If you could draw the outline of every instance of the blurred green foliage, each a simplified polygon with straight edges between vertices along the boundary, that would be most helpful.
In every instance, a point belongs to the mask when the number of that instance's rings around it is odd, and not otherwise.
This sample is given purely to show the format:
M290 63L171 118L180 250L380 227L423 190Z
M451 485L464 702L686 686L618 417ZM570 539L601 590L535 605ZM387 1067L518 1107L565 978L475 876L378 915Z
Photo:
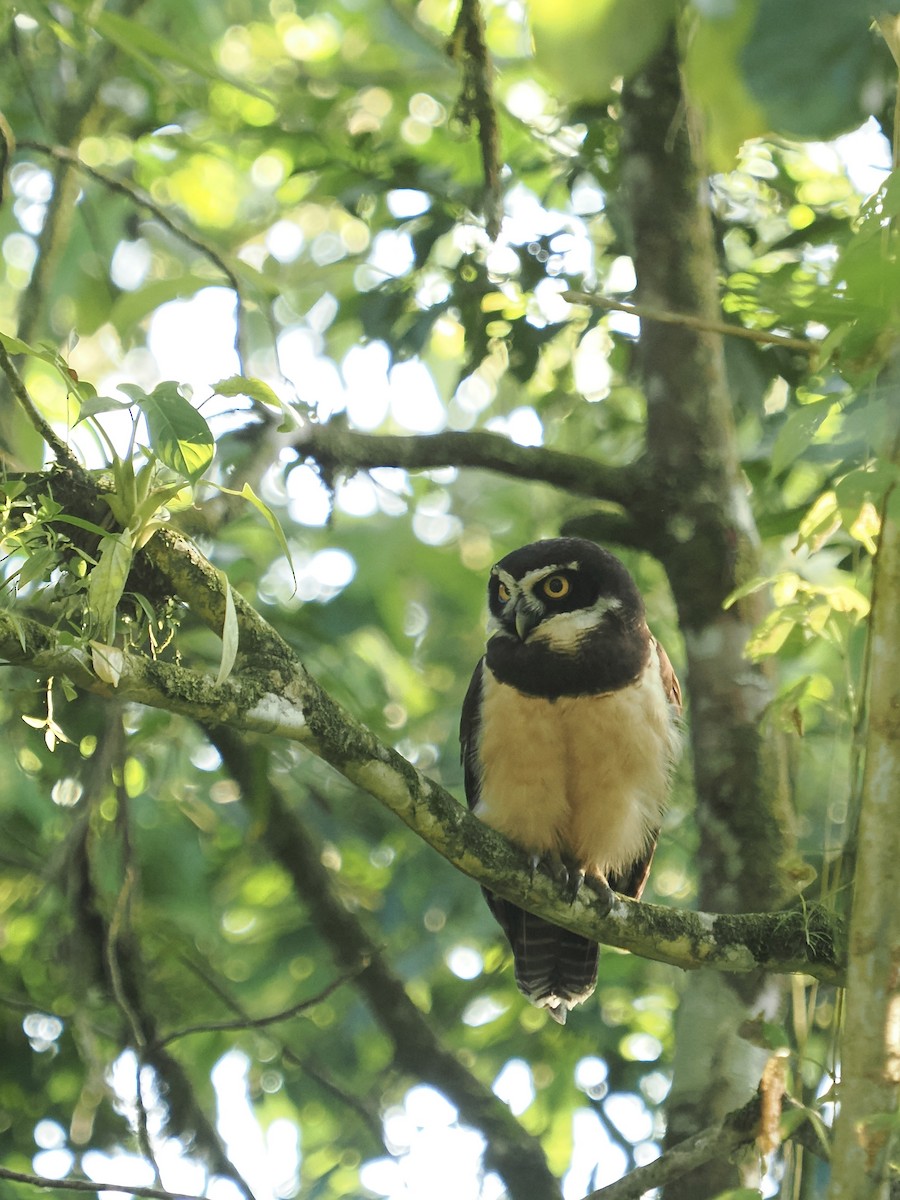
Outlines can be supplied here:
M0 330L52 351L100 396L139 399L170 378L163 312L208 372L185 383L217 444L210 482L261 498L258 505L199 483L182 502L171 485L160 503L289 641L329 692L418 766L461 795L456 715L481 646L485 572L504 551L596 513L598 506L548 487L470 470L317 472L296 444L297 421L311 416L387 433L488 429L617 465L639 457L645 404L631 367L634 321L563 303L565 288L625 294L632 285L615 111L576 94L564 108L534 62L520 6L485 3L504 156L507 222L496 246L484 236L479 146L457 117L459 70L444 48L457 14L447 2L185 0L106 7L22 0L3 19L2 109L19 142L0 215ZM888 473L878 461L880 347L897 326L894 180L865 204L837 155L776 136L739 145L749 134L828 138L873 115L888 126L891 63L857 6L829 4L827 18L750 0L737 6L687 5L680 14L690 86L707 118L725 314L735 323L824 341L816 363L784 348L728 341L727 356L741 450L774 609L751 649L777 658L781 692L764 719L789 731L802 887L841 841L853 788L870 557ZM75 1167L92 1151L136 1150L136 1121L109 1073L132 1035L110 975L109 946L128 876L129 964L159 1034L288 1009L335 979L329 951L203 733L175 715L110 707L12 670L0 700L0 1162L40 1168L35 1127L53 1121ZM630 1166L660 1134L679 981L670 969L608 950L595 999L562 1031L519 999L505 949L476 887L318 762L290 746L271 746L273 776L321 849L335 887L384 950L438 1034L488 1084L522 1061L534 1092L521 1117L561 1174L571 1163L575 1113L593 1112L597 1142L584 1185L605 1153ZM350 982L298 1017L259 1030L193 1032L170 1045L202 1105L216 1111L210 1072L232 1048L246 1055L253 1113L264 1128L283 1117L300 1131L302 1195L359 1196L361 1164L382 1156L378 1120L402 1103L408 1083ZM54 524L45 504L27 502L10 482L4 526L8 598L77 635L59 566L70 555L95 562L99 547ZM47 353L22 358L23 378L41 410L97 470L111 463L99 426L122 454L133 429L124 413L93 408ZM688 763L682 766L647 896L662 903L691 904L695 850ZM797 1094L814 1095L828 1069L834 1000L796 985L804 1020L759 1036L793 1049ZM660 566L623 545L659 637L679 659L673 607ZM11 472L40 469L43 450L19 408L3 399L0 441ZM184 613L169 652L216 671L222 648ZM134 645L169 638L140 596L120 616ZM151 425L137 427L137 461L179 470ZM238 287L237 322L223 319L212 289ZM215 384L239 373L249 379L246 395ZM616 1119L626 1096L648 1120ZM200 308L164 308L195 297Z

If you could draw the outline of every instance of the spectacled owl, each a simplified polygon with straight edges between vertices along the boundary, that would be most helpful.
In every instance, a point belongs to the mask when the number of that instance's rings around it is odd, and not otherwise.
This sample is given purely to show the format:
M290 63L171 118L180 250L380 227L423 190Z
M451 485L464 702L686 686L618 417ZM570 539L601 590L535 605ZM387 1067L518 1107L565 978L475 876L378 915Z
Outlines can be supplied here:
M647 628L643 600L628 570L613 554L582 538L556 538L531 543L505 556L490 570L486 653L475 669L463 706L460 733L467 800L475 815L565 879L573 900L583 879L611 900L609 889L639 899L647 879L679 747L680 687L666 653ZM592 995L597 979L598 944L555 925L484 889L487 902L512 947L517 984L526 997L563 1025L570 1009Z

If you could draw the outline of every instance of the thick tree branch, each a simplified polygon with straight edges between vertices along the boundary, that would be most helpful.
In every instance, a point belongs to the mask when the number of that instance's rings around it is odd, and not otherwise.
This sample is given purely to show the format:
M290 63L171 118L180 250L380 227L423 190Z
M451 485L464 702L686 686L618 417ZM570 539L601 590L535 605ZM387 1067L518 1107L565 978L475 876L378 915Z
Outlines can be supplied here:
M617 898L608 916L587 890L570 905L548 875L533 874L527 856L477 819L445 790L424 775L333 701L292 655L272 670L246 669L219 685L200 671L113 651L120 680L116 688L95 675L88 652L61 643L55 632L31 620L0 613L0 652L8 661L32 667L44 675L65 675L87 690L176 712L211 725L222 724L239 731L276 734L302 744L384 805L451 863L476 881L563 926L610 945L686 969L704 967L731 972L804 972L831 984L840 981L839 928L834 917L819 909L763 914L720 915L682 911Z
M773 693L764 667L746 662L746 639L762 616L760 594L724 610L725 598L758 570L759 541L742 476L734 411L727 380L718 291L719 272L704 170L684 88L675 26L665 44L623 88L621 177L634 245L637 302L644 310L692 315L694 327L644 319L634 357L647 403L646 454L649 486L646 507L633 515L644 524L669 578L685 641L700 852L697 857L699 903L705 908L738 912L751 908L776 909L784 902L785 884L780 868L786 855L787 799L779 735L762 733L761 716ZM745 1012L770 1009L772 989L760 973L743 977L700 976L686 987L677 1018L672 1090L667 1101L667 1147L705 1127L742 1103L761 1067L762 1052L734 1034ZM734 1188L742 1176L721 1157L667 1187L667 1200L689 1200Z
M263 747L252 748L227 730L212 730L212 738L230 772L241 785L244 800L260 823L270 851L292 878L296 892L342 970L356 970L354 981L393 1047L395 1064L404 1074L432 1082L457 1106L462 1120L483 1132L487 1140L486 1162L503 1177L514 1200L559 1200L559 1185L549 1169L539 1142L524 1131L506 1106L442 1044L429 1022L407 994L404 985L356 915L342 902L335 890L332 875L322 863L322 852L269 778L268 753Z
M343 471L351 472L379 467L397 467L414 470L451 466L486 470L529 481L545 483L577 495L617 504L627 508L641 487L641 475L637 467L609 467L585 456L539 447L520 446L499 434L487 431L460 432L450 431L428 435L376 435L356 432L335 421L320 425L308 424L296 439L295 446L299 453L316 461L326 476Z

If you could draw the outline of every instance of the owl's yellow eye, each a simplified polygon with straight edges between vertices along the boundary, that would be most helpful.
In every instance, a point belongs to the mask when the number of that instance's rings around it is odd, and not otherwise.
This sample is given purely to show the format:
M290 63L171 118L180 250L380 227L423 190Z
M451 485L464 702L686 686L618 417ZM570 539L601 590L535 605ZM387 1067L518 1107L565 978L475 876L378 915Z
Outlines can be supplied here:
M510 592L507 586L502 581L498 585L498 595L501 602L506 603L510 598Z
M569 580L563 575L552 575L543 581L542 588L546 596L552 599L559 599L565 597L571 591L571 585Z

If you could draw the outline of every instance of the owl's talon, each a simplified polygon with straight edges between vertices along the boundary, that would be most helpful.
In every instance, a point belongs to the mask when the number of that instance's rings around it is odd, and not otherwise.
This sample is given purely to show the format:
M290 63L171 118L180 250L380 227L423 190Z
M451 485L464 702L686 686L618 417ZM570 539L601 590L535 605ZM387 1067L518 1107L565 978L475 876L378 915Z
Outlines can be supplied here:
M567 869L567 878L564 888L564 894L565 898L570 905L574 903L586 878L585 873L582 869L572 866Z
M594 893L598 899L598 903L597 907L602 909L602 915L606 915L610 912L616 895L605 878L592 875L586 877L586 884Z
M569 872L566 865L556 852L549 851L542 854L533 854L531 860L531 873L532 883L538 870L542 870L559 886L567 886L569 879Z

